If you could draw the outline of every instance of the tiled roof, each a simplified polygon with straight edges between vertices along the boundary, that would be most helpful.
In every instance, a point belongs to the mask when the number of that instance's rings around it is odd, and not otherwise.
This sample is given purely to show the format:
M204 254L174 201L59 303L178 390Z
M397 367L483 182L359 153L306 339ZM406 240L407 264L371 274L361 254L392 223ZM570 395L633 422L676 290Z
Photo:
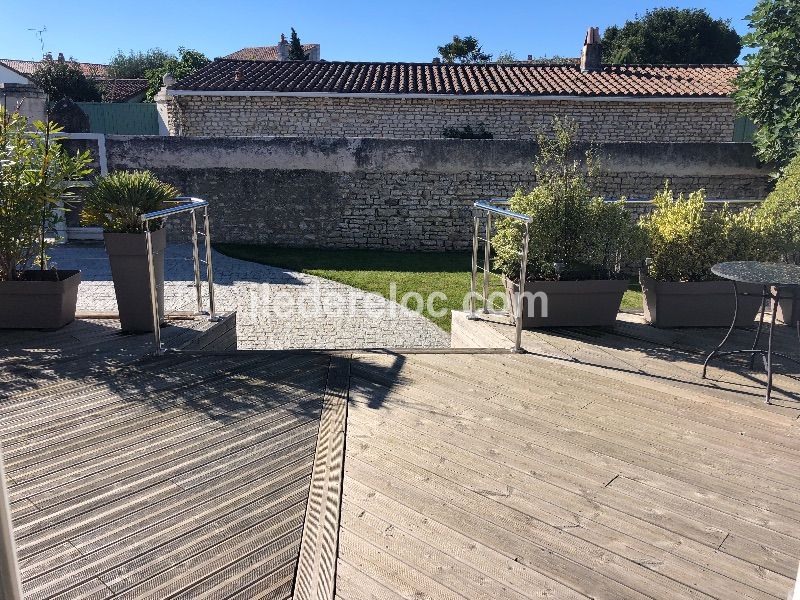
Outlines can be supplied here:
M271 61L278 60L277 45L272 46L248 47L238 50L222 58L226 59L246 60L265 61ZM319 44L302 44L304 52L309 53L314 49L319 48Z
M103 95L104 101L111 102L123 102L146 91L148 86L148 79L97 79L96 82L98 87Z
M249 61L218 59L172 86L172 90L217 91L258 91L292 93L401 94L486 95L537 96L560 95L595 97L610 96L673 97L725 97L733 91L732 81L740 69L734 65L605 65L598 72L583 73L575 65L465 64L334 62L276 61Z
M0 58L0 63L3 63L20 73L27 75L33 74L42 61L34 61L10 59L4 59ZM90 63L76 63L81 69L85 76L90 77L102 77L106 75L108 66L104 64Z

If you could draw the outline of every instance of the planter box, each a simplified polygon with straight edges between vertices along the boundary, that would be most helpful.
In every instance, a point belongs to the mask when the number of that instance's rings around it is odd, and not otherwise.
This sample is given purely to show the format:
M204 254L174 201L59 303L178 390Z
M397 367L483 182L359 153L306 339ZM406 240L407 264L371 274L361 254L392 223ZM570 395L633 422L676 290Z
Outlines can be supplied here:
M0 282L0 328L27 329L56 329L64 326L73 321L75 316L78 289L81 279L80 270L29 270L24 272L22 280Z
M800 318L800 292L782 289L781 294L786 297L779 300L777 309L776 320L785 324L794 326ZM773 293L776 291L773 288Z
M523 328L586 326L611 326L615 323L624 292L628 287L628 280L585 280L581 281L538 281L525 283L524 290L527 297L523 298ZM512 311L516 311L516 302L517 284L506 278L506 289L509 296ZM547 317L544 314L544 296L546 296Z
M118 233L104 232L106 249L109 257L122 331L141 333L153 331L153 324L146 240L145 233ZM163 322L164 308L164 252L166 245L166 230L162 228L151 233L154 261L154 265L159 311L159 322Z
M730 327L734 311L733 283L728 281L682 282L668 282L656 280L641 272L640 277L644 298L644 316L647 321L657 327ZM744 327L752 325L761 305L761 285L738 283L739 292L746 292L753 295L739 296L739 310L735 325Z

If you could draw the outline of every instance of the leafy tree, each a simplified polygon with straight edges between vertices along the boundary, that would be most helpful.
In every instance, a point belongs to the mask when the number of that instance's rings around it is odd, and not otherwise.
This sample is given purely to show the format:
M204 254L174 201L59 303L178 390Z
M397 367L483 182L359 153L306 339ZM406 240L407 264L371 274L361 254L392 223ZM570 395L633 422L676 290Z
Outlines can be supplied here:
M146 101L152 101L154 97L163 85L163 75L169 73L177 80L188 76L211 62L205 55L195 50L179 47L177 57L171 57L164 61L160 67L148 70L145 75L149 82L146 97Z
M101 93L94 82L86 77L78 64L72 60L66 61L48 59L42 61L31 76L32 81L48 94L50 103L54 103L64 98L77 102L82 101L96 102L101 100Z
M602 41L605 56L612 64L695 64L734 63L741 50L741 39L728 20L714 19L703 9L658 8L646 12L644 16L638 16L621 27L611 26L605 30Z
M437 48L438 52L444 61L450 63L456 62L461 63L481 63L488 62L493 58L491 54L484 53L477 39L472 36L461 37L454 35L452 41L444 45Z
M751 31L743 38L747 47L757 48L756 52L745 57L745 65L736 81L738 89L734 96L740 112L749 117L757 126L754 141L760 158L766 161L774 161L781 169L795 156L800 155L800 8L795 0L759 0L749 18Z
M145 78L147 71L160 68L166 60L177 58L173 55L159 48L152 48L143 52L136 52L132 50L126 55L119 49L116 54L110 61L108 67L108 76L112 78L132 79Z
M500 63L512 63L517 62L518 59L514 53L509 51L501 52L497 57L495 62Z
M308 57L304 50L299 37L294 28L291 28L290 45L288 53L288 60L303 61L308 60Z
M531 59L524 62L535 65L574 65L579 63L579 59L575 58L564 57L559 55L554 55L551 57L544 56L538 57L534 57Z

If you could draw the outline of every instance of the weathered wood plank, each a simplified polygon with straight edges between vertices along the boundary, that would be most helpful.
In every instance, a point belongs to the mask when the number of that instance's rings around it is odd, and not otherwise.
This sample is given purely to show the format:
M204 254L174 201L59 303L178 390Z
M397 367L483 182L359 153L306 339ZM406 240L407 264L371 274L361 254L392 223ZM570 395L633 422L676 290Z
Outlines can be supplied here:
M293 596L297 600L332 600L334 596L336 563L342 487L347 410L351 360L349 356L333 356L331 360L327 380L311 483Z

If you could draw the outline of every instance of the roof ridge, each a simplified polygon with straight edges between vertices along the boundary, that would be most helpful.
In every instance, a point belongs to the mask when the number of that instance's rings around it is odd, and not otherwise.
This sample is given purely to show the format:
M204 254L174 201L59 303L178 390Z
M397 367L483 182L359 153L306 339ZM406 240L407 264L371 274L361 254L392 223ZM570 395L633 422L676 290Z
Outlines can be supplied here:
M258 63L294 63L301 64L311 62L322 62L334 65L393 65L426 66L480 67L490 66L535 68L566 68L571 69L580 68L578 63L541 63L531 64L526 61L506 62L461 63L453 62L442 62L438 63L428 62L391 61L330 60L310 61L300 61L269 59L256 59L234 58L226 56L214 58L214 61L245 62ZM698 68L738 68L742 66L735 63L728 64L718 63L678 64L660 63L636 63L626 64L602 63L603 68Z

